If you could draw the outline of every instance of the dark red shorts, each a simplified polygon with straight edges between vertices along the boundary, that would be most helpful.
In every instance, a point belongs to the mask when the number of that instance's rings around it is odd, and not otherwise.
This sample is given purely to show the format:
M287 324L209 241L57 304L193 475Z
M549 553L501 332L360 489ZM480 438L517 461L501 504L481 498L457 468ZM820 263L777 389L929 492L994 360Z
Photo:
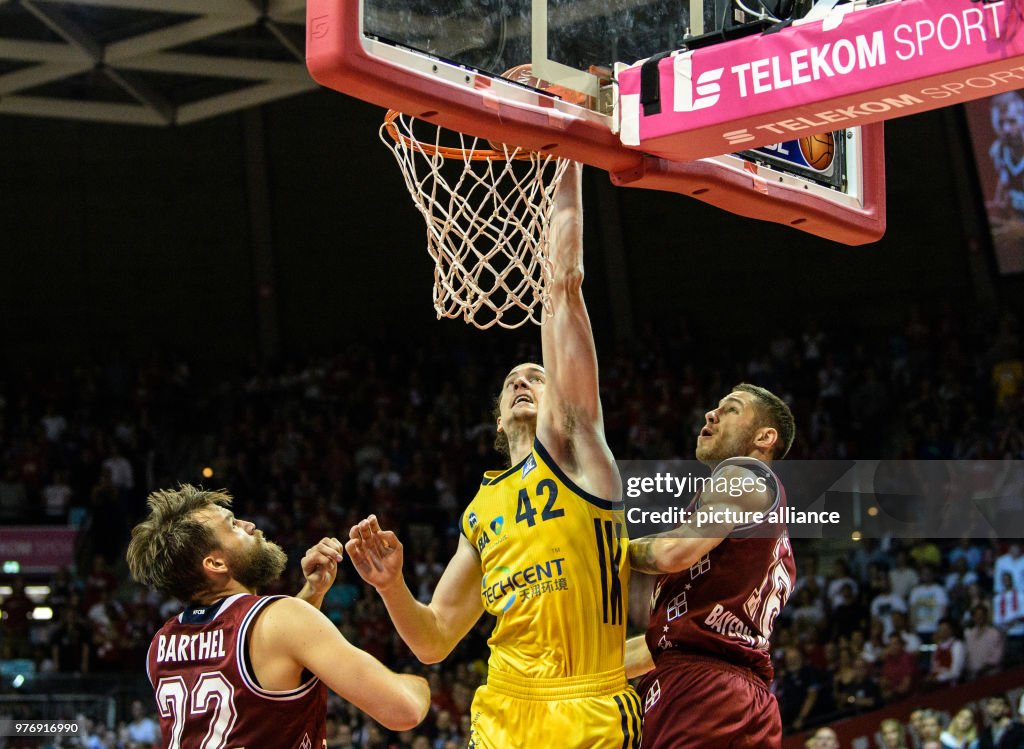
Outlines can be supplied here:
M642 679L638 691L645 710L642 733L642 749L780 749L782 739L782 726L777 701L768 688L753 672L714 658L666 653L659 655L659 666Z

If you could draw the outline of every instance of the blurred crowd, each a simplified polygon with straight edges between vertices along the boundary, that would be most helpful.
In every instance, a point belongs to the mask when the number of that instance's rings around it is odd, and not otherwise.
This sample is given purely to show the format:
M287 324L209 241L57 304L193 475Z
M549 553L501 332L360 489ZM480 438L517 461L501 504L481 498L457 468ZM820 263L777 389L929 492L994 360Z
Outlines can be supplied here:
M499 384L512 365L539 357L535 331L528 338L493 336L402 343L365 339L347 343L335 355L234 372L211 372L156 354L140 364L120 361L49 371L4 371L0 386L0 524L71 524L80 530L75 564L51 578L46 602L26 597L23 580L11 574L0 581L13 589L2 603L0 657L30 659L37 673L142 673L144 651L154 630L181 605L130 584L122 561L128 530L143 515L148 491L184 480L232 492L237 515L253 521L288 552L292 565L276 592L297 593L302 583L297 561L310 544L324 535L344 536L353 523L371 511L404 539L410 589L427 601L457 541L457 520L486 470L499 467L492 412ZM900 330L883 335L826 329L813 322L760 339L724 344L677 321L640 331L627 346L600 346L602 396L608 440L617 459L690 458L706 411L739 380L764 385L790 401L799 427L791 458L1024 459L1024 368L1018 322L1011 316L976 326L950 309L927 317L910 308ZM860 543L846 559L834 548L796 542L799 580L775 633L776 690L788 729L797 730L982 675L1021 661L1024 643L1024 561L1018 547L988 539L910 543L888 538ZM339 701L331 703L331 746L441 748L464 745L468 704L485 671L490 620L487 616L442 666L425 669L399 641L379 600L345 564L323 609L349 639L395 668L429 672L436 704L424 727L392 736ZM85 745L95 747L147 746L124 732L133 717L126 708L121 731L101 729ZM26 614L41 603L52 609L52 620L30 620Z
M929 708L914 709L905 723L892 717L880 721L871 739L873 749L1016 749L1024 744L1024 726L1021 722L1022 713L1016 713L1011 701L1003 694L993 694L957 710L953 715ZM842 745L834 729L821 726L805 742L805 749L841 749Z

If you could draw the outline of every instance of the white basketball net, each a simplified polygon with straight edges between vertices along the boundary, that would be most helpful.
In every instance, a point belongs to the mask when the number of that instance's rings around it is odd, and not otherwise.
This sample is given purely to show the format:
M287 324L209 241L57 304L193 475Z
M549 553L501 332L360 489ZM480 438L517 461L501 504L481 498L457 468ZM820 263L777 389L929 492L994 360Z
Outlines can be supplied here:
M402 170L411 197L426 221L428 251L435 262L433 302L438 318L460 318L482 330L494 326L516 328L528 321L541 324L543 312L551 313L547 288L551 271L547 255L548 233L554 192L567 167L567 160L519 148L494 144L393 112L380 129L381 138L394 154ZM441 143L442 138L451 139L451 145Z

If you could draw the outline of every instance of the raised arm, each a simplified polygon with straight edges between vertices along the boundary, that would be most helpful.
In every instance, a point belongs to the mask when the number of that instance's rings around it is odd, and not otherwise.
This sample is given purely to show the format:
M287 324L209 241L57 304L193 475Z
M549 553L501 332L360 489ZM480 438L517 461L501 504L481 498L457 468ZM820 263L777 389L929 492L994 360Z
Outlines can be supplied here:
M549 255L553 267L550 285L551 316L545 319L541 329L543 362L546 376L545 392L538 415L537 436L564 470L586 491L608 499L620 499L621 481L605 438L599 393L598 366L592 330L582 291L583 276L581 164L571 163L556 192L550 230Z
M482 575L476 551L465 537L460 536L458 547L436 587L431 602L426 605L417 601L407 586L402 573L403 547L393 532L381 530L376 517L372 515L352 528L346 550L360 576L377 589L399 634L420 661L424 663L437 663L444 659L466 635L483 613L480 592Z
M689 568L721 543L733 530L735 522L707 522L698 527L696 522L689 522L663 533L632 540L629 545L629 556L631 568L637 572L652 574L676 573ZM734 497L725 492L708 491L703 494L700 509L708 514L728 510L735 516L743 513L764 512L774 503L774 497L770 492L755 489ZM737 479L742 480L752 475L748 470L740 466L726 466L714 475L730 480Z
M305 668L320 678L330 689L391 730L408 730L419 724L427 714L430 704L430 692L426 681L420 677L393 672L372 656L352 645L322 613L299 599L284 598L270 605L257 621L249 644L256 673L280 674L291 670L297 676Z

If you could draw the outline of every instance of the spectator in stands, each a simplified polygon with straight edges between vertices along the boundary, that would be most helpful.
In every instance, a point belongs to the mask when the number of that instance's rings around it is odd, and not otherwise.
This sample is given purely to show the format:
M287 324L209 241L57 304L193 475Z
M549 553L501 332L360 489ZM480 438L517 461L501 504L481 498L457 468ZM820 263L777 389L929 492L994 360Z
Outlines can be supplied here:
M146 714L143 704L140 700L134 700L131 705L131 713L132 719L125 727L125 736L128 740L137 744L147 746L160 744L160 730L158 722Z
M920 741L921 729L927 709L922 707L913 710L909 717L909 721L906 728L909 736L911 745L919 749Z
M866 641L861 648L860 657L873 666L877 667L885 656L888 646L887 637L883 635L884 629L882 621L872 618L870 625L870 634Z
M821 697L825 687L822 683L822 675L814 668L805 662L798 648L788 648L784 657L785 667L781 676L777 678L775 692L780 704L780 711L784 726L790 726L795 730L800 731L806 722L820 712L825 712L822 708L824 701Z
M956 713L945 730L940 734L940 742L942 749L976 749L978 744L977 733L974 715L971 709L965 707Z
M332 716L328 716L328 732L326 749L358 749L359 745L354 742L352 729L350 725L344 722L338 720ZM332 734L332 720L334 725Z
M902 724L897 720L891 718L881 721L878 732L876 735L876 745L878 749L907 749L906 737L906 733Z
M887 702L891 702L907 696L912 692L915 685L917 674L917 659L907 651L903 640L898 633L894 632L889 639L889 647L880 669L880 689L883 699Z
M130 461L121 453L116 440L111 440L108 456L102 463L102 468L109 473L110 481L118 491L123 492L133 490L135 485L134 472Z
M925 565L922 569L920 582L913 587L908 597L908 603L913 630L924 643L931 643L938 629L940 621L945 617L948 604L948 597L944 588L935 581L935 569L930 565Z
M92 653L92 637L89 623L76 607L68 605L61 613L61 622L51 635L50 643L55 670L64 673L89 673Z
M883 636L887 638L893 629L892 614L896 612L907 613L907 605L905 600L900 596L892 592L892 585L890 580L886 575L880 582L881 592L873 598L870 604L870 613L872 617L881 621L883 626Z
M836 733L831 727L822 727L817 729L812 738L814 749L840 749L840 744Z
M993 695L985 700L984 705L985 716L987 720L986 725L978 731L978 749L1022 749L1024 745L1024 726L1012 718L1010 701L1003 695Z
M856 671L854 665L854 655L849 647L845 644L838 647L837 651L838 655L834 667L830 662L829 669L833 675L832 683L833 695L837 709L842 713L852 712L852 705L847 704L848 689L856 679ZM831 651L831 642L825 646Z
M1024 592L1016 588L1012 574L1004 570L1001 574L1002 584L1002 592L995 594L993 601L993 614L994 624L1004 633L1007 665L1016 665L1024 660Z
M433 744L433 749L442 749L448 741L453 741L460 745L463 739L453 722L450 711L441 711L436 715L435 726L435 738Z
M939 743L942 730L939 713L931 709L926 709L921 712L919 724L917 731L917 737L922 749L930 742Z
M798 627L804 624L808 624L813 628L820 628L826 620L826 613L820 599L816 598L811 587L804 587L796 595L795 605L789 613L789 617L793 624Z
M815 554L811 553L801 557L798 561L800 568L793 592L794 596L806 588L810 589L813 599L824 602L825 578L817 572L818 559Z
M35 605L25 592L25 580L19 576L13 579L11 594L4 598L0 608L0 658L27 658L30 652L29 633L31 618Z
M919 578L917 571L911 564L909 554L901 548L897 553L895 566L889 571L889 577L892 593L902 600L906 600L914 586L918 584Z
M943 619L939 624L935 637L936 648L932 654L931 666L926 680L933 686L946 686L956 684L961 678L966 660L964 643L957 637L952 624L948 619Z
M905 650L914 655L918 654L921 648L921 638L914 633L909 631L907 623L907 616L900 612L896 611L892 613L893 631L900 636L904 643Z
M872 675L868 664L862 659L857 659L854 665L854 678L837 691L837 708L843 710L855 713L862 713L876 709L882 705L882 695L879 685Z
M972 543L971 538L964 538L959 541L957 546L949 552L948 561L952 567L958 560L962 558L966 560L968 569L973 572L977 570L983 559L984 555L980 547Z
M46 522L58 524L66 522L73 497L73 491L67 482L67 475L65 471L59 470L55 472L53 480L42 489L43 509Z
M910 556L921 570L928 565L934 568L941 564L942 556L938 546L932 541L923 541L915 544L910 551Z
M7 468L3 477L0 481L0 524L24 522L27 516L28 508L28 499L25 484L21 481L16 468L12 465Z
M970 585L978 582L978 576L974 571L970 570L966 556L961 556L951 563L951 571L946 575L945 582L945 586L948 594L952 597L958 587L965 589Z
M967 680L973 680L997 672L1002 662L1004 651L1003 634L991 624L990 612L987 606L980 605L973 607L971 625L965 631L966 670Z
M49 593L45 603L56 613L70 602L73 595L77 596L78 582L74 579L71 568L61 567L54 574L49 583ZM76 599L75 605L79 605Z
M1008 589L1004 574L1009 573L1013 589L1024 590L1024 555L1021 551L1020 543L1013 543L1008 547L1007 551L996 559L993 575L995 582L995 593L999 594Z
M856 596L855 587L845 582L839 589L838 597L832 612L832 634L834 640L848 639L853 632L865 629L867 616L865 610Z
M858 595L858 584L850 575L848 564L842 557L833 562L833 572L829 580L827 588L827 597L830 610L834 610L844 604L843 589L848 586L850 590L849 600L853 600Z

